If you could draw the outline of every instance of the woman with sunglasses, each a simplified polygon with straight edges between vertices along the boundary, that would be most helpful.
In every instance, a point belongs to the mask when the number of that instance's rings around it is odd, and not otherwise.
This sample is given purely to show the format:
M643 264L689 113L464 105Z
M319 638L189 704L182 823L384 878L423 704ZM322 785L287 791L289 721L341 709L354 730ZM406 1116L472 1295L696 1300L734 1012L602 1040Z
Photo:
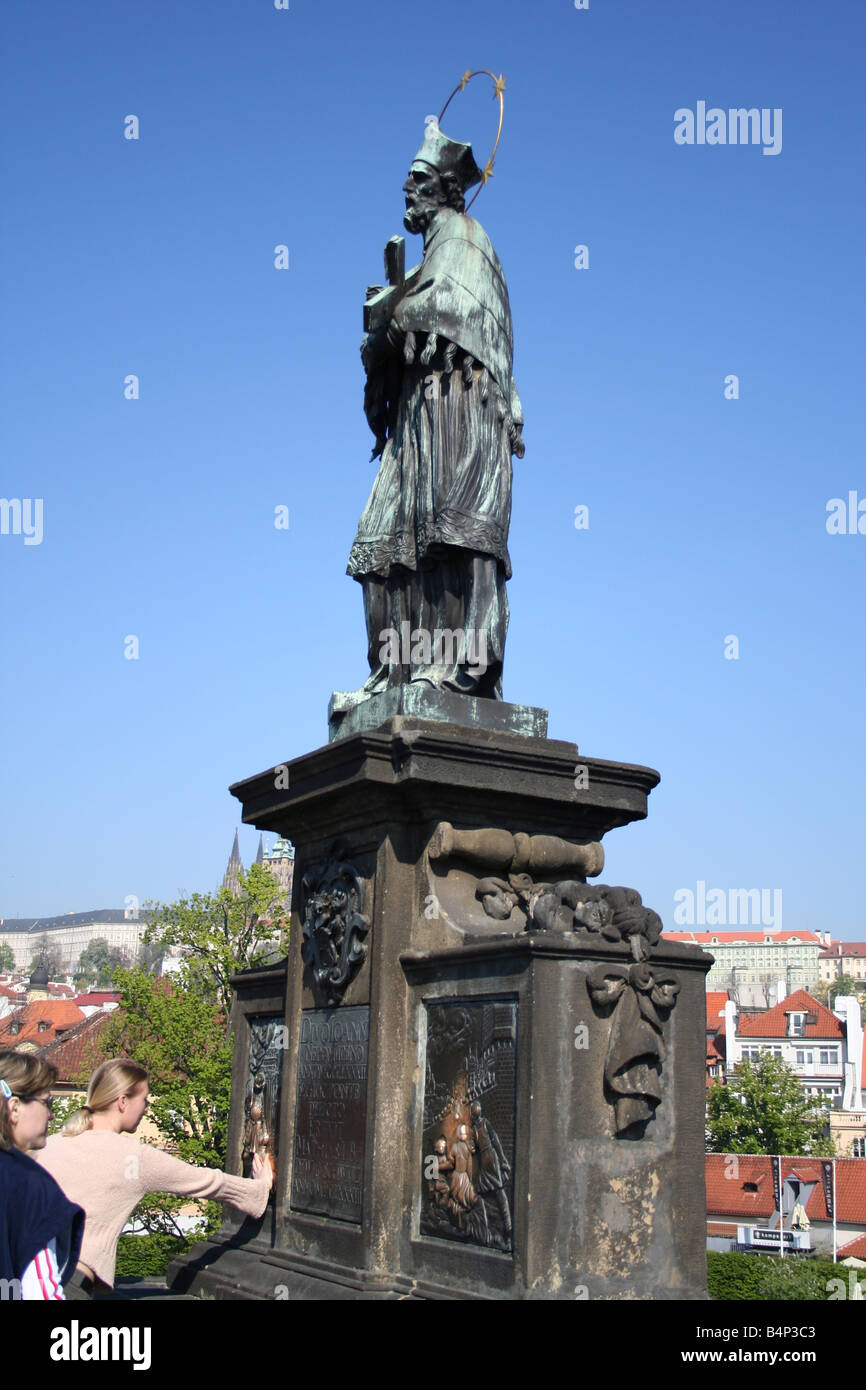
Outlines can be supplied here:
M54 1179L31 1156L45 1146L52 1105L50 1088L56 1080L56 1069L34 1056L9 1050L0 1051L0 1297L29 1300L64 1300L63 1284L74 1275L83 1232L84 1212L66 1197Z
M164 1192L231 1203L249 1216L260 1217L264 1212L273 1178L271 1167L257 1156L253 1160L250 1180L188 1163L156 1147L133 1138L149 1104L147 1072L140 1065L122 1058L103 1062L90 1077L86 1104L66 1121L61 1133L51 1137L38 1160L51 1173L68 1197L85 1209L86 1227L78 1267L82 1298L113 1285L118 1239L135 1206L148 1192Z

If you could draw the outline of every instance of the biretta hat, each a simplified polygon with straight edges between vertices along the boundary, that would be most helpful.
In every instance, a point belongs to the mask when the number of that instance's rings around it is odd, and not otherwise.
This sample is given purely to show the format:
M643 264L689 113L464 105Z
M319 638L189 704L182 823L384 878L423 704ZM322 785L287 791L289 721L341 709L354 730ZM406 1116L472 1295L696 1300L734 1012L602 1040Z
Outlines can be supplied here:
M456 174L461 190L464 191L482 181L482 172L476 164L470 145L454 141L447 137L432 120L426 127L424 140L412 163L423 162L437 170L440 174L450 172Z

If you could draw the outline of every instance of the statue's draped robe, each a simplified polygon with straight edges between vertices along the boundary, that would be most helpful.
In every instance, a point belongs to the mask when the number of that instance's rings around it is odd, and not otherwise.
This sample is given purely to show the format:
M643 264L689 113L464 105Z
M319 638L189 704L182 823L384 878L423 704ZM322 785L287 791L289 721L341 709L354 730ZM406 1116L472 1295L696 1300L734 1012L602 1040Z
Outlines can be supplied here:
M520 428L520 406L512 378L513 334L504 274L486 233L474 219L443 208L428 228L421 274L400 301L367 371L388 383L389 429L378 473L358 528L347 571L364 585L371 676L364 689L369 693L408 680L425 680L437 687L501 698L501 672L509 613L504 581L512 574L507 546L510 517L512 443ZM464 631L470 638L468 650L433 642L435 631ZM405 638L420 629L430 635L429 657L420 643L407 667ZM415 337L415 362L405 363L402 349L409 333ZM383 632L400 635L399 653L385 650ZM436 352L428 363L420 359L432 334L438 335Z

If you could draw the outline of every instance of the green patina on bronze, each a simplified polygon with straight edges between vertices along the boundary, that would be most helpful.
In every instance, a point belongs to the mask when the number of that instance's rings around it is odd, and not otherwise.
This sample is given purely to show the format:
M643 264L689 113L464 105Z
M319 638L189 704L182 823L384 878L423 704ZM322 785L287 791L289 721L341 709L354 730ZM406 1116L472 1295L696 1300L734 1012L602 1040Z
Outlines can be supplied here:
M428 690L500 700L508 610L505 582L512 574L507 542L510 522L512 454L523 455L522 412L512 373L514 332L503 268L483 227L463 212L465 190L483 178L468 145L452 140L431 123L405 182L407 231L424 236L424 260L405 276L402 238L391 238L385 256L388 284L368 289L362 357L366 373L364 407L381 463L352 547L347 572L363 585L370 677L359 691L335 697L333 712L408 683ZM462 647L437 645L436 634L458 632L468 636ZM427 636L409 644L409 634Z

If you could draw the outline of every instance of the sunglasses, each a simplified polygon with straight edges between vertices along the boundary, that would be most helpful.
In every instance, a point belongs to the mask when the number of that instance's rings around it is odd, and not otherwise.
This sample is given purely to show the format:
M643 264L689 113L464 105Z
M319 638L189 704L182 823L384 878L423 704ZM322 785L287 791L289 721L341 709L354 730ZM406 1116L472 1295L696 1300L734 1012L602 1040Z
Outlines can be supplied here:
M20 1100L25 1103L36 1102L43 1104L49 1113L53 1113L55 1101L53 1097L26 1096L19 1093L13 1093Z

